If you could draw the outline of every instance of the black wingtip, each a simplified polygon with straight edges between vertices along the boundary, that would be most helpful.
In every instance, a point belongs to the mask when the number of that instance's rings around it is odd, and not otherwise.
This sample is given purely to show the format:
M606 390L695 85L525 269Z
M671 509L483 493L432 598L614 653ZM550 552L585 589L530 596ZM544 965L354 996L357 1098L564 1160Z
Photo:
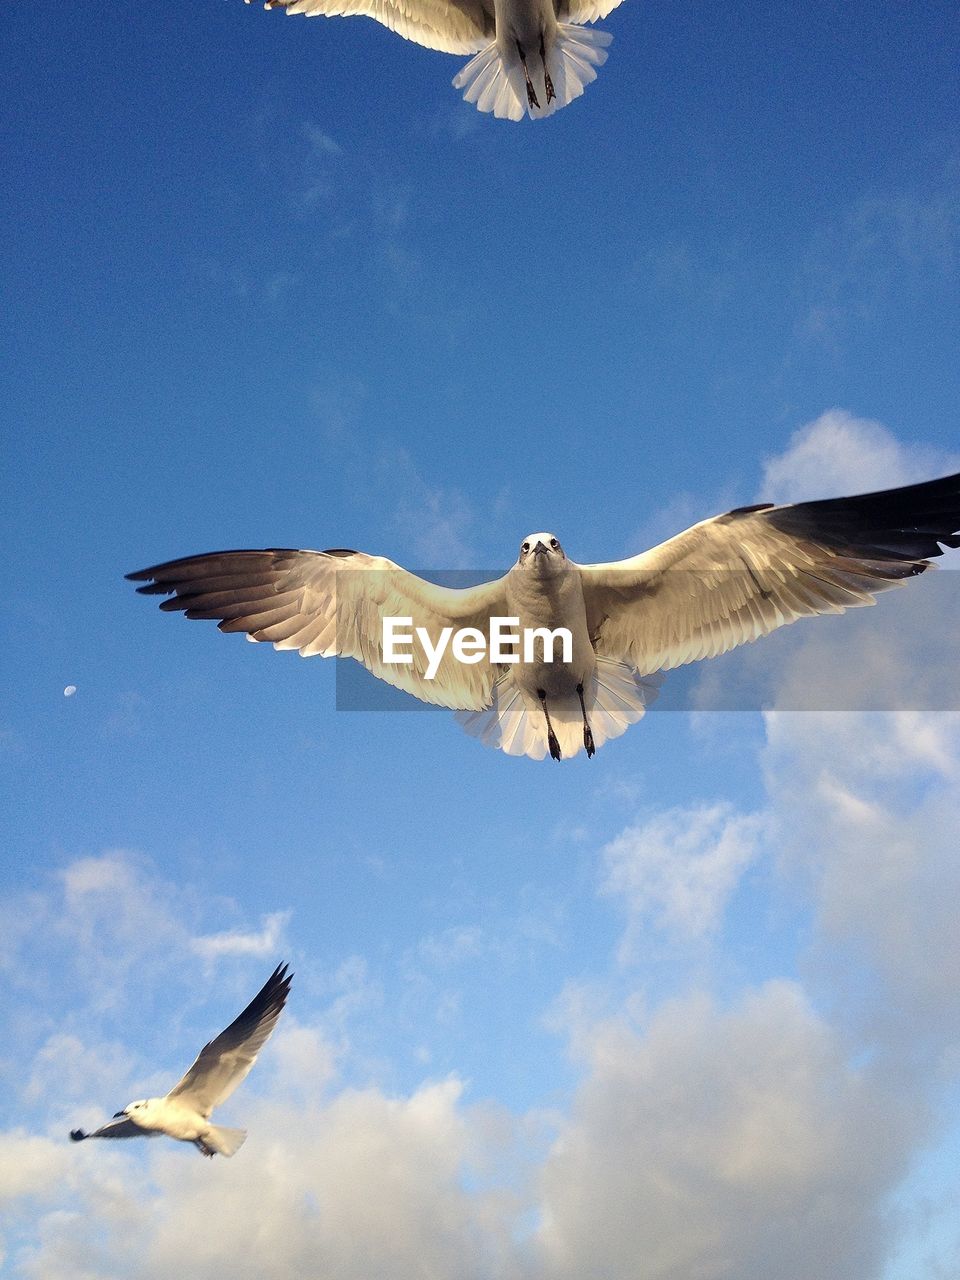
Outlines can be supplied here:
M294 974L288 971L288 963L280 963L275 969L267 981L256 999L261 998L280 1009L284 1007L289 994L291 982Z
M775 527L792 536L809 537L840 554L902 565L894 576L902 577L924 572L927 559L941 555L945 547L955 548L960 540L960 473L897 488L839 498L773 507L764 517Z
M89 1136L81 1129L75 1129L70 1131L70 1139L74 1142L78 1142L86 1139Z

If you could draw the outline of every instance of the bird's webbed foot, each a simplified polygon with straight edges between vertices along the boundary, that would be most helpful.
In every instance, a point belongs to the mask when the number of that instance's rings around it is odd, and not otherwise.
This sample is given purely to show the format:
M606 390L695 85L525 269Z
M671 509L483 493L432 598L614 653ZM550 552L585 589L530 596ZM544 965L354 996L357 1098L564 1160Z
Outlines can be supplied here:
M203 1155L209 1158L213 1157L215 1153L213 1149L208 1146L202 1139L198 1137L194 1140L194 1144Z

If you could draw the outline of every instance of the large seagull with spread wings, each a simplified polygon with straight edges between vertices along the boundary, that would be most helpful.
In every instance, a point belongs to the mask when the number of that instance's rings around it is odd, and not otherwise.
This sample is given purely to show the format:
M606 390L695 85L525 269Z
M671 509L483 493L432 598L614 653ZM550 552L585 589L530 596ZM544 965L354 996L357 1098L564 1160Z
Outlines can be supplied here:
M183 1077L165 1096L131 1102L110 1121L93 1132L71 1130L70 1139L149 1137L164 1134L178 1140L192 1143L206 1156L235 1154L246 1138L246 1131L212 1124L210 1118L212 1110L228 1098L248 1074L264 1044L272 1032L286 1001L292 977L284 964L277 967L258 994L228 1027L202 1049L196 1060Z
M326 17L359 15L372 18L405 38L444 53L475 54L452 81L479 110L504 118L520 121L526 113L535 118L546 116L580 96L605 60L612 37L607 32L582 26L607 16L622 0L266 0L265 9L282 8L289 14Z
M663 671L726 652L802 618L874 603L875 595L925 571L944 547L960 547L960 480L960 474L925 483L851 497L784 505L760 504L720 514L637 556L612 563L578 564L567 557L556 536L546 531L524 538L517 561L503 578L463 590L432 584L384 558L356 551L275 549L217 552L168 562L128 575L144 594L170 595L159 607L194 618L219 620L220 629L308 656L352 656L378 677L428 703L456 709L465 728L488 745L518 756L568 758L585 749L588 755L641 717ZM493 662L489 644L495 619L517 619L520 632L568 630L571 651L550 662L545 641L526 659L517 651L505 662ZM397 618L421 628L425 643L398 661L384 625ZM488 638L487 658L463 660L448 643L441 653L443 634L469 629Z

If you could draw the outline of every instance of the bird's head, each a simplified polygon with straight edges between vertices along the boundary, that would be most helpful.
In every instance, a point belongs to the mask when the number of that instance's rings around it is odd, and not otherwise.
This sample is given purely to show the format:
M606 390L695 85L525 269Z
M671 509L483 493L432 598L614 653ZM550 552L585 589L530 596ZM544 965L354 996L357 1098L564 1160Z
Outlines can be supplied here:
M143 1115L149 1108L152 1100L147 1099L145 1100L138 1100L130 1103L120 1111L114 1114L114 1119L118 1119L125 1116L136 1117L138 1113Z
M552 574L567 566L565 554L557 538L549 532L538 532L527 536L521 544L517 566L542 576Z

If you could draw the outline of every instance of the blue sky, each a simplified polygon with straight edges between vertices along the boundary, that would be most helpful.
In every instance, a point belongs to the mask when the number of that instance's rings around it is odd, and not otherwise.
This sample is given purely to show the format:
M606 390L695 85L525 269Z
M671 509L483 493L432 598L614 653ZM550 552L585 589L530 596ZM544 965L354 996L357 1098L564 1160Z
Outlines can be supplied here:
M507 568L530 529L555 529L576 560L625 556L731 505L851 492L958 470L960 190L956 7L850 3L623 6L601 24L615 36L609 60L583 98L547 122L515 125L479 115L449 85L462 60L419 48L366 21L306 20L214 0L167 6L8 5L3 15L4 498L3 870L0 938L7 1036L0 1143L5 1264L12 1276L163 1276L189 1256L194 1274L291 1275L624 1280L673 1278L937 1280L960 1271L956 1205L960 727L947 714L653 714L596 756L557 767L487 752L444 713L337 713L334 663L307 662L156 612L122 574L179 555L228 547L355 546L417 568ZM224 1120L251 1130L238 1159L209 1165L172 1143L69 1146L65 1134L170 1083L282 958L297 971L288 1013ZM801 627L774 680L784 706L810 658L843 643L842 620ZM923 652L931 689L955 679L950 644L938 635ZM199 1254L188 1233L206 1214L226 1226ZM923 583L875 610L908 618Z

